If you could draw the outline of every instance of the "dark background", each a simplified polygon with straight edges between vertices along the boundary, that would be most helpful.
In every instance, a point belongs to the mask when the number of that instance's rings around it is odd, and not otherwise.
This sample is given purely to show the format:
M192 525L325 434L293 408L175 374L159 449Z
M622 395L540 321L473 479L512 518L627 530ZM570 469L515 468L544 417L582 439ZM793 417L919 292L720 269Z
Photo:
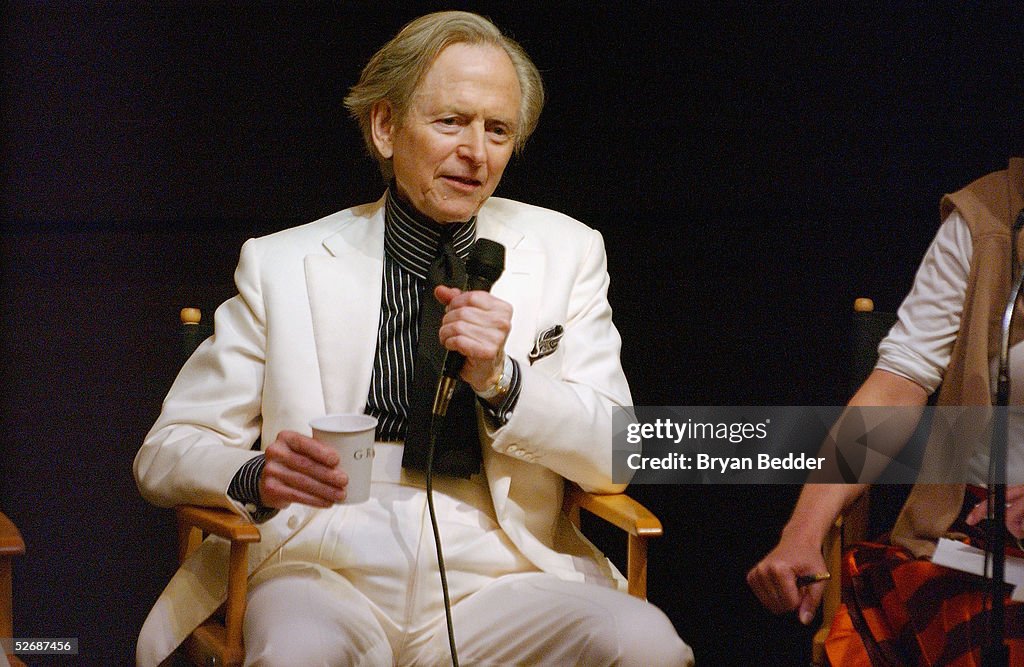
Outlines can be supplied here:
M530 52L545 77L550 101L525 154L512 163L497 194L561 210L601 230L607 241L615 316L624 340L623 360L638 405L820 405L843 401L844 326L854 296L872 295L881 308L896 308L937 225L937 199L1022 153L1024 26L1019 3L819 3L786 5L643 3L524 4L520 3L122 2L48 4L22 1L3 5L2 322L0 506L22 529L29 551L15 566L15 632L22 637L80 637L80 664L128 664L142 620L174 568L172 517L139 498L130 465L177 367L177 310L185 304L215 305L232 294L231 273L242 241L378 197L383 187L340 100L369 56L407 20L426 11L455 5L489 15ZM703 665L806 665L811 632L762 611L743 583L743 574L774 542L798 489L660 486L632 489L662 517L668 535L652 548L651 599L668 613Z

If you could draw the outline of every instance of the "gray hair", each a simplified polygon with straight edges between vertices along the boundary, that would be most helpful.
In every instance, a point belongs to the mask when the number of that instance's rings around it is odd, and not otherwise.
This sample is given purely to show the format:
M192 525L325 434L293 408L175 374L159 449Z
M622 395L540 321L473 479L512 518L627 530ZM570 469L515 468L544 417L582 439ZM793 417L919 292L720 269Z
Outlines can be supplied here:
M357 84L353 86L344 101L346 107L358 122L370 154L377 160L386 179L393 177L391 162L379 153L372 139L372 109L379 102L386 101L391 104L396 125L404 121L419 82L444 48L457 43L494 46L502 49L509 57L514 67L521 90L519 117L514 139L516 153L520 152L537 125L544 100L543 84L538 70L520 45L502 33L490 20L472 13L459 11L445 11L425 15L410 22L393 38L374 54L363 70Z

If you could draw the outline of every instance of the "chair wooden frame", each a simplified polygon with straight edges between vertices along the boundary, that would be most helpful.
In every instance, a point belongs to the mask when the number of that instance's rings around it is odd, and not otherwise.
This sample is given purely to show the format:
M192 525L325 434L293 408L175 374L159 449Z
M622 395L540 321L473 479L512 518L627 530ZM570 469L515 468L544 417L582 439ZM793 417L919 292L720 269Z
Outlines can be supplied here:
M622 530L627 533L627 574L628 594L645 600L647 596L647 566L648 540L663 536L663 528L659 519L639 502L625 494L599 495L584 491L574 484L568 483L566 491L564 511L578 529L580 525L580 510L585 510Z
M816 667L827 667L829 663L825 650L825 641L831 629L833 620L841 604L841 587L842 557L845 547L868 538L869 512L869 492L866 491L838 517L826 537L823 548L823 555L831 577L827 583L822 598L822 624L812 637L812 664ZM865 380L877 357L877 341L858 341L854 346L851 379L851 390ZM873 300L866 298L857 298L854 304L854 318L863 318L875 316Z
M199 546L206 536L215 535L230 541L227 598L222 608L192 632L180 649L194 664L234 666L242 664L244 657L242 626L245 611L247 588L248 544L261 541L258 528L242 517L224 509L185 505L176 507L179 541L179 561L184 562Z
M837 519L826 538L823 553L831 577L826 584L822 599L822 624L812 637L812 664L816 667L827 667L829 663L825 650L825 642L831 629L833 620L841 604L841 576L843 551L848 546L865 539L867 535L869 508L868 494L866 493L856 501Z
M13 557L25 554L25 549L24 541L19 531L6 515L0 512L0 637L7 638L13 637ZM7 653L7 658L11 665L18 666L25 664L17 656Z
M242 664L244 657L242 629L247 593L247 565L248 545L261 540L258 528L230 510L184 505L175 508L178 525L179 545L179 560L183 561L195 551L207 535L216 535L230 541L231 545L228 577L227 600L221 609L192 633L179 649L193 664L234 666ZM601 495L585 492L574 484L567 482L563 510L578 529L580 522L580 509L585 510L627 532L627 578L629 594L646 600L648 540L663 535L663 527L657 517L636 500L624 494ZM200 330L201 312L195 308L184 308L181 313L185 351L190 353L204 337L205 330Z

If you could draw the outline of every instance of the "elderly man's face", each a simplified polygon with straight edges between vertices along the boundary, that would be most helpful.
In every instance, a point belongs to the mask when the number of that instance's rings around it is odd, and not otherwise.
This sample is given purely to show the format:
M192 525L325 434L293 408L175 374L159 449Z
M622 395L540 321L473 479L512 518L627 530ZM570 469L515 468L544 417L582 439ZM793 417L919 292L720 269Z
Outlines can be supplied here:
M391 157L399 194L423 214L440 223L458 222L470 219L496 188L514 149L514 136L517 129L521 93L514 66L505 52L498 47L458 43L446 47L438 56L419 84L405 119L396 125L389 103L380 103L373 111L374 142L385 158Z

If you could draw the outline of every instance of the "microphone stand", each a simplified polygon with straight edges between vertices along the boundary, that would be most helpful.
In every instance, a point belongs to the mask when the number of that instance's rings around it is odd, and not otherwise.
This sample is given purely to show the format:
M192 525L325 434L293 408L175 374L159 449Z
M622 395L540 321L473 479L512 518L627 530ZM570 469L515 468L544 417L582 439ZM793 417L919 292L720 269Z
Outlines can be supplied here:
M1000 353L997 383L996 403L990 451L990 471L991 475L990 512L993 518L989 527L989 542L992 553L992 569L989 585L991 608L986 645L982 652L982 667L1007 667L1009 654L1005 641L1005 612L1004 597L1006 529L1006 474L1008 446L1008 417L1010 386L1009 369L1009 338L1017 301L1024 283L1024 269L1014 279L1002 320ZM1018 215L1011 231L1011 277L1016 261L1016 238L1019 231L1024 225L1024 209Z

